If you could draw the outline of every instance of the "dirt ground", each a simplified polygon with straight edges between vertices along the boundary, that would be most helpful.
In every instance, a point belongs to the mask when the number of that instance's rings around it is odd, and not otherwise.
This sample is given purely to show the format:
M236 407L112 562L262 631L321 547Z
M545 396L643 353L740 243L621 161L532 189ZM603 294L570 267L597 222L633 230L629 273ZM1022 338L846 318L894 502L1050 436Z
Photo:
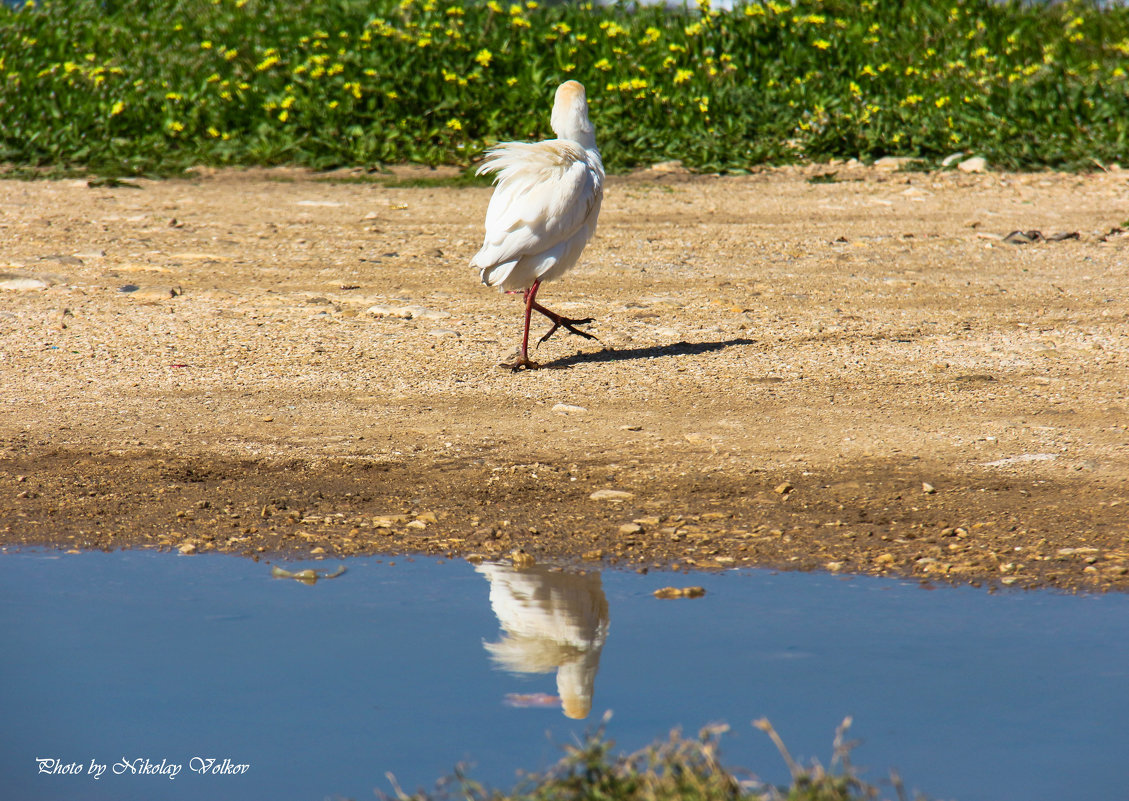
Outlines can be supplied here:
M520 336L520 298L484 288L466 263L478 247L490 188L388 185L292 171L200 172L191 179L94 188L79 180L0 183L0 544L86 548L146 547L320 556L421 553L500 559L519 549L538 561L647 567L722 568L747 565L915 576L932 581L1129 590L1129 238L1109 231L1129 219L1129 174L921 174L827 165L732 178L649 172L609 179L598 233L575 272L543 288L538 300L570 317L594 317L595 343L559 332L535 353L544 369L515 373L498 368ZM1080 234L1074 239L1013 244L1002 239L1014 229Z

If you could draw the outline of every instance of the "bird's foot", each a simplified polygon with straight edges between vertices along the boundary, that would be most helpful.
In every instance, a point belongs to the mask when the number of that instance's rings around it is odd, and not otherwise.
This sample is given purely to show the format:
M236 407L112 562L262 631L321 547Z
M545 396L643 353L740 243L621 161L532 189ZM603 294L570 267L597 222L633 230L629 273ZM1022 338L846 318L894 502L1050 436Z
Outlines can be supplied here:
M553 325L546 334L539 339L538 345L548 340L559 328L563 327L571 333L578 335L586 339L599 341L596 336L588 332L575 327L579 325L591 324L595 318L572 319L556 315L549 318L553 321Z
M540 368L540 364L529 359L527 354L523 354L518 348L509 358L499 363L498 368L513 372L517 372L523 370L534 370Z

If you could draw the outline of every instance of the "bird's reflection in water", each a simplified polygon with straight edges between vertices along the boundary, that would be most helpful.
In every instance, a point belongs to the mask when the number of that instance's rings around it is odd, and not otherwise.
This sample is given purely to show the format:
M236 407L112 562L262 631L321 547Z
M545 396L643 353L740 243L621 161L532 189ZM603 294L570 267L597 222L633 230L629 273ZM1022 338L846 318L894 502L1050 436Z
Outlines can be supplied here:
M514 673L547 673L556 671L558 692L564 713L568 718L581 719L589 715L601 651L607 636L609 620L608 606L598 573L574 573L538 566L520 569L508 565L484 564L476 567L491 583L490 602L503 630L500 641L483 643L497 666Z

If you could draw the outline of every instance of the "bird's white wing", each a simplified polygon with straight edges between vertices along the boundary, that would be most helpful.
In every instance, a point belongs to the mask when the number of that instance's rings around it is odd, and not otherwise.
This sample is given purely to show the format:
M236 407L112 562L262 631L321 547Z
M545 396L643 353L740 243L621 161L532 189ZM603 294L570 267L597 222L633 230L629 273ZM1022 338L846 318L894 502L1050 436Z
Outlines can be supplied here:
M598 213L602 192L602 170L590 160L585 150L574 143L559 139L536 143L506 143L493 149L478 173L497 172L497 185L486 215L486 233L483 246L470 263L474 266L483 269L547 251L568 240L586 226L594 227L593 215Z

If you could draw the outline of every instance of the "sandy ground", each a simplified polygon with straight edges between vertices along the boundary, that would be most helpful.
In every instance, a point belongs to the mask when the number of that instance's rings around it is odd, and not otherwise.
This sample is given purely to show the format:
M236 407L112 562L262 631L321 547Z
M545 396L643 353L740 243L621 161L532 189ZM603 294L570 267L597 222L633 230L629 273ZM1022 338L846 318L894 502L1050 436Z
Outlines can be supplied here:
M1086 175L916 174L840 167L831 183L808 180L824 167L727 178L650 173L609 179L599 230L579 268L538 296L547 306L574 317L594 316L595 343L559 332L535 353L545 369L515 373L498 368L520 335L520 299L483 288L466 263L477 248L490 189L390 186L289 171L222 172L128 187L89 187L84 181L0 182L0 542L78 548L151 547L332 556L365 553L435 553L499 559L518 549L539 561L715 568L749 565L918 576L927 580L1129 590L1129 236L1104 236L1129 217L1129 175L1117 172ZM1011 245L1001 238L1014 229L1081 234L1077 239Z

